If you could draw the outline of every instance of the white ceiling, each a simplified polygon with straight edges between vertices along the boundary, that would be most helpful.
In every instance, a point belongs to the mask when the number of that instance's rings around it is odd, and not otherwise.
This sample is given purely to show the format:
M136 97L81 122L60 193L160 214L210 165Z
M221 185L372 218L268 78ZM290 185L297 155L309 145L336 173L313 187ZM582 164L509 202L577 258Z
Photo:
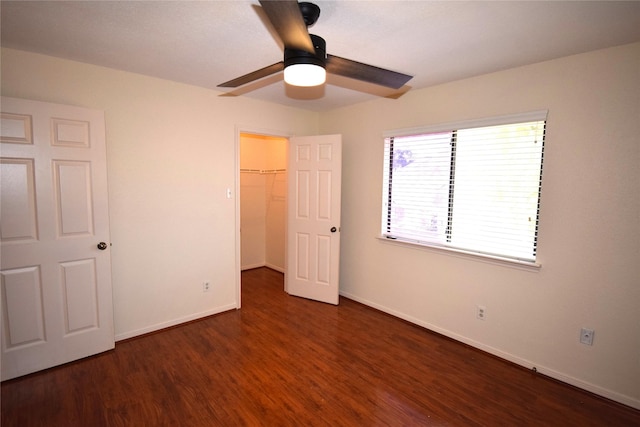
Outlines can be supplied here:
M407 84L416 89L491 72L612 46L640 41L640 1L497 2L489 1L336 1L316 0L322 14L310 31L326 39L327 53L416 76ZM220 90L215 85L282 60L281 43L265 23L258 1L1 1L1 46L40 53ZM373 95L353 90L358 88L375 92L379 88L342 78L331 78L325 88L308 90L285 87L280 73L250 86L253 90L241 95L316 111L323 111L372 99Z

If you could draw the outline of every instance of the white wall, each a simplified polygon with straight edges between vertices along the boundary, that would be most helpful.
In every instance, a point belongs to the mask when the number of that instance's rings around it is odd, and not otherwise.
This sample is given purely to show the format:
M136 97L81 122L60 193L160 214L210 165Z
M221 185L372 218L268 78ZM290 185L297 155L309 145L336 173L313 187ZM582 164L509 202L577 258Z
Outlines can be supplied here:
M130 73L8 49L2 49L1 95L101 109L105 110L111 233L113 245L111 249L116 339L122 339L191 319L237 307L236 284L240 267L236 262L236 199L226 199L226 188L235 191L237 174L236 151L237 129L262 129L279 135L317 133L318 114L243 98L218 97L218 92ZM204 280L213 282L210 293L201 293Z
M249 173L241 172L240 181L240 195L241 215L240 219L241 229L241 269L245 270L265 266L265 262L266 203L265 205L266 193L266 176L258 173Z
M500 72L408 93L397 101L382 99L326 113L321 118L321 133L343 133L343 159L341 281L342 294L529 367L537 367L538 371L639 408L640 402L640 44L633 44ZM545 152L538 259L543 268L534 272L428 250L410 249L375 239L380 232L383 145L382 134L386 130L427 125L531 111L549 109ZM578 342L581 326L596 329L593 347ZM485 322L475 319L475 305L486 305L487 315Z
M235 141L237 128L273 130L272 134L343 133L341 288L343 294L560 379L640 409L640 216L640 143L640 43L551 61L410 92L398 100L381 99L319 115L243 98L217 98L218 92L14 50L2 49L2 95L104 109L106 114L116 334L121 339L236 305L235 231L236 200L226 200L225 189L236 185ZM532 272L426 250L407 249L376 240L380 226L382 133L386 130L538 110L549 109L543 185L539 247L540 272ZM578 344L579 328L585 326L596 330L593 347ZM475 320L476 303L487 306L486 321ZM213 292L201 294L201 281L212 280Z
M265 265L278 271L284 272L285 268L286 251L285 247L286 237L287 191L287 172L278 172L266 175L265 208L266 219L265 230ZM287 157L288 139L269 139L267 153L267 170L286 170L287 164Z
M266 206L265 202L266 196L266 176L260 173L242 172L243 169L258 170L265 169L266 145L262 139L251 135L241 134L240 139L240 198L241 248L241 266L242 270L265 266L265 248Z

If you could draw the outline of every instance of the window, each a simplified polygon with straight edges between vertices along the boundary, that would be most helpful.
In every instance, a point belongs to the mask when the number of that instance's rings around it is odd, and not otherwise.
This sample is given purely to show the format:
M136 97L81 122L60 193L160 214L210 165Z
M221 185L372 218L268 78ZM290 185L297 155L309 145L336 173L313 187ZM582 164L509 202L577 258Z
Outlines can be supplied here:
M535 262L536 256L546 112L536 112L527 114L425 129L391 132L385 139L382 226L382 235L390 239L431 246L435 246L531 263Z

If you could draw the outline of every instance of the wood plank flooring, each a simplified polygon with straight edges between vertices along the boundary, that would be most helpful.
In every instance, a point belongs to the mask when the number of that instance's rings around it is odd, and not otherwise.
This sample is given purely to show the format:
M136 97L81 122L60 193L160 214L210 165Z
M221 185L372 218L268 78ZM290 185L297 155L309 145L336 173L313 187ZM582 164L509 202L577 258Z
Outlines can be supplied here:
M243 308L116 344L116 350L1 384L1 426L84 426L477 426L640 426L640 412L531 372L464 345L343 298L337 307L289 296L283 290L283 275L265 268L243 272Z

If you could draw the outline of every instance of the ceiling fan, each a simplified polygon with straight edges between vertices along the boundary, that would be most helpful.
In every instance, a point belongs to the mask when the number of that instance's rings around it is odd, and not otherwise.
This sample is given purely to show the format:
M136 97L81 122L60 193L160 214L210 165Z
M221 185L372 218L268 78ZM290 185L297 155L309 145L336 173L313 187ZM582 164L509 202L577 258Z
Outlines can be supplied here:
M293 0L259 0L262 8L284 45L284 60L218 85L217 87L236 88L277 73L284 70L284 81L293 86L309 87L322 85L326 80L327 73L401 91L383 96L397 98L409 89L405 85L413 76L385 69L332 55L326 53L326 44L324 39L307 31L316 22L320 14L320 8L312 3Z

